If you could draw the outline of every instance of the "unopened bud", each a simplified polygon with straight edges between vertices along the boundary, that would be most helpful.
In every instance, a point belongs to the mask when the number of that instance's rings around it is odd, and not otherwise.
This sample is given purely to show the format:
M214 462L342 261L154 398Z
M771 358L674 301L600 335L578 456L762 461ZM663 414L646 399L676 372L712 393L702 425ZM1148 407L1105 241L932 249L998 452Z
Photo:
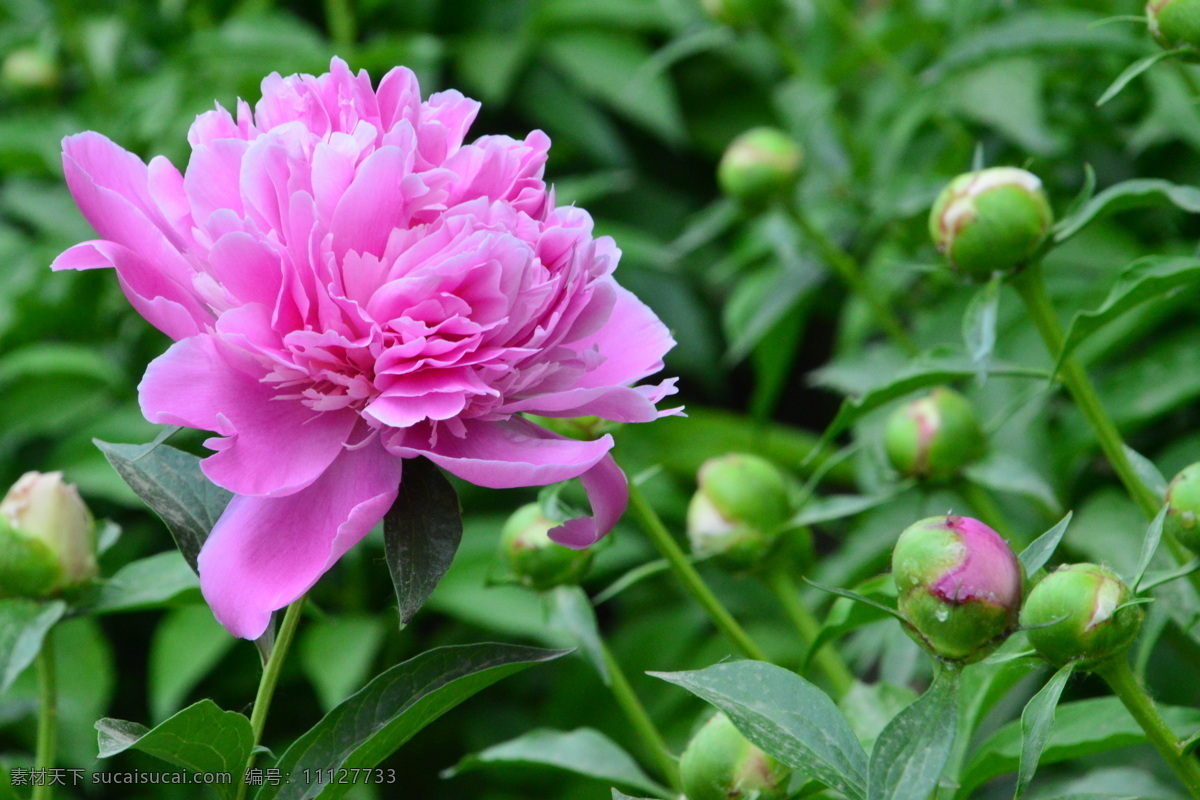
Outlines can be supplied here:
M1187 56L1188 60L1200 60L1200 0L1152 0L1145 6L1149 32L1164 49L1172 50L1184 48L1190 51Z
M1136 638L1145 613L1140 605L1129 605L1135 596L1118 575L1108 568L1094 564L1083 563L1062 566L1041 580L1030 592L1020 617L1031 644L1043 658L1055 665L1076 661L1085 667L1097 665L1125 651Z
M1200 553L1200 462L1184 468L1172 481L1166 495L1167 512L1164 522L1164 531L1167 535L1172 536L1193 552Z
M891 465L905 477L941 480L953 477L965 466L981 456L985 446L985 435L971 403L960 394L946 387L937 387L928 395L913 401L894 412L888 420L885 432L885 445Z
M716 557L721 564L733 570L748 570L758 565L775 547L786 530L791 508L787 487L783 476L773 464L757 456L746 454L728 454L705 461L698 473L698 487L688 507L687 526L692 553L698 557Z
M43 597L88 582L97 575L95 526L91 515L74 486L63 482L61 473L28 472L21 477L0 503L0 596Z
M787 795L786 791L790 770L749 742L723 713L718 713L700 728L690 742L681 757L680 772L683 789L688 800L728 800L732 798L755 798L759 800L783 800Z
M760 206L791 191L799 177L804 155L799 144L779 129L763 127L753 129L742 134L729 145L720 162L717 175L720 188L728 195L747 205Z
M548 537L547 532L559 524L546 519L537 503L522 506L506 522L501 535L501 556L518 580L524 585L542 591L566 584L576 584L585 576L595 555L592 549L574 550L555 543Z
M940 658L971 663L988 655L1017 627L1023 580L1021 565L1005 540L990 527L972 518L946 515L919 521L903 531L893 551L892 568L898 591L898 609L910 627L908 631L918 643Z
M974 277L986 277L997 271L1008 271L1022 266L1036 253L1048 234L1053 221L1053 214L1039 178L1025 170L1008 167L997 167L960 175L941 192L932 209L929 222L931 236L937 248L955 269Z

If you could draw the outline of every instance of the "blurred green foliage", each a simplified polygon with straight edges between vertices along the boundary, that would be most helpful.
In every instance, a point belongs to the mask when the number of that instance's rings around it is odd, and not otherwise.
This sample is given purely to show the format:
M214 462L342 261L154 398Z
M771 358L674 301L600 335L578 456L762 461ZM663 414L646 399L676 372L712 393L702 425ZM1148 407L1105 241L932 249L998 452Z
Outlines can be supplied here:
M841 244L890 297L923 351L942 346L962 351L962 316L976 290L941 271L926 232L925 213L943 184L973 163L1025 165L1042 177L1056 210L1063 211L1094 167L1100 188L1137 176L1200 184L1200 121L1194 68L1160 63L1099 110L1094 102L1126 65L1154 49L1141 24L1092 25L1106 16L1141 12L1133 1L788 0L768 24L735 30L709 20L694 0L294 0L3 0L0 17L0 486L30 469L59 469L126 532L104 559L106 575L135 558L170 548L169 537L108 466L90 439L145 443L156 434L136 408L136 382L167 341L130 310L111 274L51 275L47 266L61 250L92 235L63 185L58 142L64 134L94 128L135 152L186 162L186 127L215 101L254 100L266 72L323 72L334 53L377 78L395 64L413 67L427 92L453 86L485 102L475 133L547 131L555 142L548 171L561 201L585 205L625 251L618 277L659 312L680 340L668 360L692 415L618 433L618 453L632 476L661 466L644 490L678 531L699 463L728 450L756 450L803 480L805 459L843 394L859 394L906 364L904 351L881 341L862 302L846 296L812 244L782 212L746 215L716 194L715 165L727 143L750 126L779 125L808 153L796 200L812 224ZM488 492L460 485L468 526L454 567L414 626L398 632L378 538L351 552L320 586L268 726L267 746L286 744L375 671L432 646L493 638L557 644L536 597L512 586L489 586L501 523L528 492ZM221 633L192 592L177 597L174 609L66 623L56 640L64 656L62 762L89 769L156 768L140 755L97 763L92 723L101 716L158 721L200 695L237 710L255 693L257 654ZM1065 544L1073 554L1127 568L1136 563L1143 522L1100 465L1091 435L1065 398L1040 380L994 377L960 387L977 403L994 442L981 470L1019 540L1029 541L1072 507L1078 512ZM605 785L546 771L490 770L439 779L460 757L540 727L594 727L620 742L631 737L588 664L576 657L512 678L442 719L389 762L404 778L403 790L359 788L352 798L607 798ZM1191 288L1122 316L1079 350L1128 440L1168 476L1200 455L1200 327ZM697 701L640 673L706 667L730 652L666 575L652 576L598 608L602 629L672 746L680 750L700 713ZM1194 254L1200 226L1175 208L1152 208L1103 218L1053 254L1046 267L1053 297L1063 312L1099 306L1121 268L1143 254ZM950 490L909 491L853 517L820 522L818 581L848 587L881 571L896 534L915 519L972 504ZM821 488L869 497L895 485L880 442L886 407L857 420L848 457L826 474ZM804 652L763 587L713 572L705 576L773 657L798 664ZM896 626L883 621L849 638L845 652L866 673L903 685L924 669L918 651ZM1001 293L995 360L1040 369L1051 363L1013 295ZM28 673L0 701L0 761L11 763L33 743L34 684ZM1200 702L1200 683L1157 680L1200 659L1196 643L1174 633L1152 642L1151 680L1175 704ZM587 588L597 591L652 555L632 526L601 552ZM1105 791L1173 798L1133 750ZM80 787L79 797L168 798L196 796L186 787ZM1089 766L1117 769L1107 756L1060 773L1063 790L1085 791Z

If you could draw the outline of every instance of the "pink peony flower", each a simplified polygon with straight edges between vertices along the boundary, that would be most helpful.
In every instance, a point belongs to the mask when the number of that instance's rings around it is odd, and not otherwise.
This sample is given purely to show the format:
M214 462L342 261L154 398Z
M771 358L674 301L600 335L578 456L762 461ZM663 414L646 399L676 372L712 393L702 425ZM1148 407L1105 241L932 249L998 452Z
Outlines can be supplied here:
M611 529L627 505L627 481L609 454L613 439L569 440L525 420L524 413L555 417L594 415L621 422L648 422L663 414L655 404L675 391L673 378L651 387L632 385L661 369L673 339L654 313L611 278L620 253L610 237L593 238L590 215L576 207L558 207L542 178L550 140L538 130L523 139L489 135L463 144L480 105L453 90L422 99L413 72L396 67L373 89L367 75L334 58L328 75L267 76L255 111L239 100L236 117L220 107L198 116L189 133L192 155L183 175L162 156L145 163L96 132L64 140L64 165L70 192L101 238L71 247L53 263L54 270L112 267L133 307L176 343L150 365L139 387L141 410L153 422L215 431L202 467L209 479L236 494L198 556L202 591L219 621L237 637L261 636L273 612L298 598L381 519L396 497L404 459L423 456L466 481L492 488L543 485L581 476L595 516L570 520L550 533L554 540L574 549L591 545Z

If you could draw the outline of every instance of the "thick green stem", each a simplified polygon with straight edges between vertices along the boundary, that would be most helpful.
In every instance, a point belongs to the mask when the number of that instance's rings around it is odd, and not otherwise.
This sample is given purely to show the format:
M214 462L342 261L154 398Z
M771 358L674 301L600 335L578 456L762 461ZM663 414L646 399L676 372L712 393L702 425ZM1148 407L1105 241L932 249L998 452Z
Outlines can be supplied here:
M257 748L261 741L271 703L283 665L301 617L305 600L303 596L288 607L268 659L264 666L250 718L254 747ZM252 768L257 755L252 750L242 774L237 777L238 783L237 800L244 800L247 790L245 770Z
M877 325L902 349L910 355L915 355L918 351L907 331L888 305L863 275L854 259L822 231L811 223L792 201L785 205L791 217L820 252L823 258L851 291L867 304Z
M1147 738L1187 788L1192 798L1200 800L1200 764L1192 754L1182 754L1178 738L1165 723L1153 702L1132 672L1124 655L1115 658L1095 670L1107 683L1146 734Z
M624 672L606 644L601 642L602 653L610 680L610 689L615 699L641 741L648 756L652 760L660 775L673 790L681 791L679 771L678 766L668 749L664 739L635 693Z
M34 784L31 800L48 800L52 797L53 789L49 776L49 771L54 769L57 743L57 691L55 653L53 638L53 628L45 636L37 658L37 672L39 691L39 709L34 769L41 779Z
M804 644L810 645L815 641L821 626L800 597L797 586L786 567L777 567L767 571L764 578L792 623L799 633ZM814 654L813 661L826 677L833 690L835 700L839 699L851 689L855 681L855 677L837 652L827 644Z
M630 507L639 523L663 558L667 560L671 569L685 589L704 610L718 629L741 654L750 659L768 661L766 655L751 639L705 583L652 507L638 488L630 482Z

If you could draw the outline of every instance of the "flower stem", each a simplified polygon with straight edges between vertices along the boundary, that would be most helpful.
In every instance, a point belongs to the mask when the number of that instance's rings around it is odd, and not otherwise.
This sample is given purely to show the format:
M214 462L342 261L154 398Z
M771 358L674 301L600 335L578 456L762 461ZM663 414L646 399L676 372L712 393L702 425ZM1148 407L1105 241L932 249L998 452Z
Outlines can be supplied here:
M630 502L632 511L658 551L668 562L672 570L685 589L704 610L719 630L742 655L749 659L765 661L769 660L708 587L637 486L630 481Z
M37 658L37 673L39 689L39 710L34 768L44 779L34 785L31 800L50 800L53 792L52 784L48 777L48 771L53 769L56 758L57 728L57 691L55 653L52 628L46 634Z
M806 645L811 645L820 631L820 625L799 596L797 585L785 567L775 567L766 571L765 580ZM835 699L842 697L853 687L855 677L837 652L831 646L825 645L813 656L813 660L827 678L833 690Z
M790 216L821 253L822 257L838 275L848 288L868 305L876 323L900 347L909 355L915 355L918 351L907 331L889 307L863 275L854 259L822 231L811 223L794 202L787 202L786 207Z
M1104 679L1146 734L1147 738L1187 788L1192 798L1200 799L1200 764L1193 755L1181 753L1179 739L1165 723L1153 702L1132 672L1124 655L1112 659L1095 670Z
M267 716L283 665L286 656L300 620L305 600L304 595L288 607L268 659L264 667L253 706L250 721L253 734L253 743L255 750L261 742ZM244 800L247 790L245 769L238 778L237 800ZM252 768L257 754L252 751L246 763L246 770Z
M610 679L610 689L615 699L641 741L661 776L676 792L681 789L678 765L672 757L662 736L632 688L624 672L606 644L601 640L600 645L603 657Z

